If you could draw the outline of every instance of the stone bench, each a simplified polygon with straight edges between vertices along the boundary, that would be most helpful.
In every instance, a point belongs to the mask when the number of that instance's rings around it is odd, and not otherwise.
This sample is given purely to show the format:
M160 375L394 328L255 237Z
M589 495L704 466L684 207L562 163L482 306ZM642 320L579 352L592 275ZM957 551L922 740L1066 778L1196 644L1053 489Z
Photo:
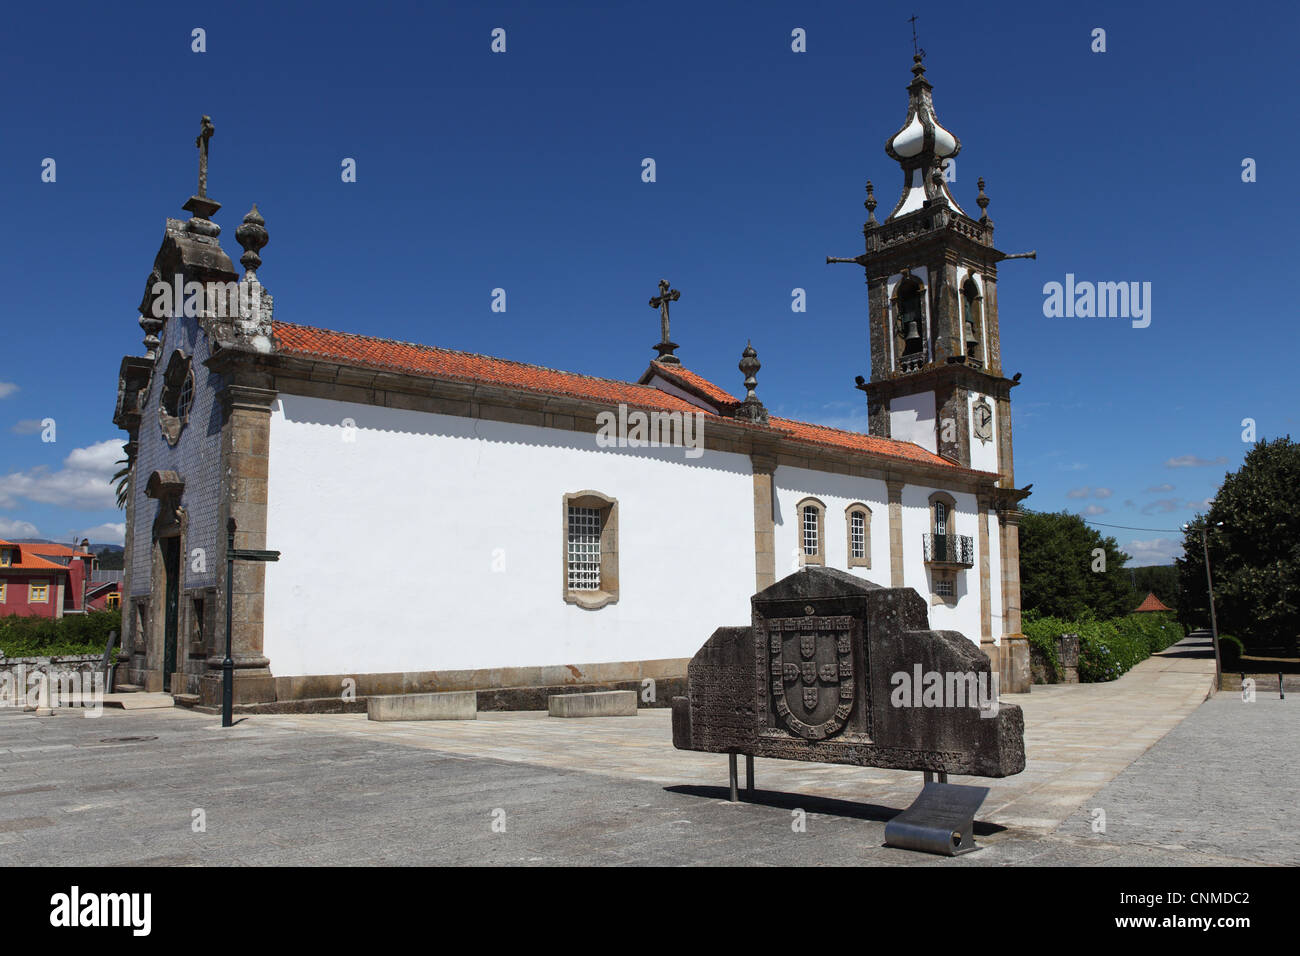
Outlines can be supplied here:
M548 712L551 717L598 717L637 716L637 695L635 691L589 692L548 696Z
M454 720L474 720L477 715L477 693L473 691L372 696L367 697L368 720L377 721Z

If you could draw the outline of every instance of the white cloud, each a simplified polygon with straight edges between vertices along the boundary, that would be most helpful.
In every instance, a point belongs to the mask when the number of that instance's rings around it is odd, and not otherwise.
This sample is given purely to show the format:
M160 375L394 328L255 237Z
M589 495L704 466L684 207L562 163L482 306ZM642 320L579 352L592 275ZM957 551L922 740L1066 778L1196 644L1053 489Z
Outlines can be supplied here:
M1160 499L1144 505L1141 509L1141 513L1145 515L1171 513L1182 509L1182 502L1178 499Z
M1167 493L1176 489L1174 485L1167 483L1157 485L1146 488L1144 493Z
M13 472L0 477L0 508L14 507L20 499L82 510L116 509L115 497L111 477L120 466L115 463L124 456L123 441L111 439L82 448L75 449L66 457L60 470L52 472L47 465L39 465L22 472Z
M124 544L125 523L106 523L75 533L78 541L85 537L93 544Z
M1091 497L1095 497L1099 499L1103 499L1111 497L1113 493L1111 489L1102 487L1094 488L1090 486L1084 486L1084 487L1072 489L1067 492L1067 497L1073 499L1081 499Z
M1171 468L1190 467L1197 467L1227 464L1227 458L1223 456L1213 459L1204 459L1194 455L1184 455L1168 459L1165 463L1165 467Z
M0 382L0 399L6 398L18 391L19 387L15 383L5 382Z
M22 435L29 434L33 434L41 431L43 427L41 420L35 419L25 419L17 422L10 429L12 433Z
M1093 504L1084 509L1083 514L1089 516L1094 516L1107 513L1109 509L1103 506Z
M0 515L0 538L6 539L40 537L37 527L29 522L15 519L7 519Z
M1148 540L1132 540L1122 549L1132 557L1131 565L1137 567L1155 564L1171 564L1174 559L1183 555L1183 548L1181 540L1159 538Z

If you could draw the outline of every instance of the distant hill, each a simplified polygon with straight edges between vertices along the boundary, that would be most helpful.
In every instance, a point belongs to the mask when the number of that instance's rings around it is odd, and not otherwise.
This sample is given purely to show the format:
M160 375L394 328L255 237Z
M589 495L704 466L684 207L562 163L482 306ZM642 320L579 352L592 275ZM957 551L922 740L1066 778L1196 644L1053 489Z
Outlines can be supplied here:
M59 544L71 547L73 543L41 538L6 538L12 543L35 544ZM103 543L91 543L90 548L91 552L99 553L104 551L115 552L122 552L124 549L123 545Z

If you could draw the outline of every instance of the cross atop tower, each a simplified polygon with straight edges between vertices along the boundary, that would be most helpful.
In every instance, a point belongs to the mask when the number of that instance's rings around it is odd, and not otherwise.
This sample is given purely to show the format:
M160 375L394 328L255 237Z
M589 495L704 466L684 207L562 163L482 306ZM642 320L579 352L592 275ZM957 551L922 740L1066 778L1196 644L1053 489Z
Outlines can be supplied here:
M220 233L220 226L210 221L213 214L221 208L221 204L207 197L207 187L209 142L215 130L210 116L202 115L201 128L194 145L199 149L199 172L197 193L191 197L182 207L193 215L186 227L190 232L214 238Z
M195 145L200 151L198 188L197 197L206 198L209 146L209 142L215 130L209 115L203 115L201 122L201 131L195 141Z
M914 50L914 55L921 58L925 57L925 51L919 48L916 31L915 24L918 18L914 13L909 19L912 27L912 35Z
M658 361L667 364L680 364L680 360L672 352L679 346L670 340L669 302L679 301L680 293L677 289L671 289L668 280L662 279L658 282L659 294L649 300L650 307L658 309L661 317L661 342L653 346L659 354Z

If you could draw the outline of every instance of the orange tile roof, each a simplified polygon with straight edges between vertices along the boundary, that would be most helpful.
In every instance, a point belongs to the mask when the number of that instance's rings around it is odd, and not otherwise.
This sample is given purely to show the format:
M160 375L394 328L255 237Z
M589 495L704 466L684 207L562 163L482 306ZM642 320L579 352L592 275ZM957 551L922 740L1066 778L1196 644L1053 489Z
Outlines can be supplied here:
M860 433L770 416L769 423L774 427L789 431L794 438L812 443L845 448L888 457L902 458L924 464L952 468L961 468L957 464L913 443L881 438Z
M703 411L700 407L652 386L571 373L483 355L275 321L272 329L279 353L334 361L346 365L409 373L462 382L498 385L601 402L621 403L657 410L692 412ZM768 425L788 438L816 445L844 449L964 472L972 471L914 444L771 416ZM708 380L680 366L667 366L652 361L654 370L685 383L722 405L736 405L739 400Z
M670 379L676 379L713 399L717 402L730 405L739 404L740 400L713 383L680 365L666 365L658 361L652 361L651 366L658 373Z
M0 547L18 549L18 560L2 570L14 569L19 570L49 570L68 571L67 567L39 556L37 549L44 549L46 545L37 545L0 540Z
M278 350L283 353L323 358L380 370L390 370L466 382L509 386L545 393L673 411L695 411L697 406L652 387L572 373L477 354L302 326L276 321L273 328Z
M1154 594L1153 592L1149 592L1147 597L1143 601L1132 613L1143 612L1167 612L1173 610L1161 602Z

